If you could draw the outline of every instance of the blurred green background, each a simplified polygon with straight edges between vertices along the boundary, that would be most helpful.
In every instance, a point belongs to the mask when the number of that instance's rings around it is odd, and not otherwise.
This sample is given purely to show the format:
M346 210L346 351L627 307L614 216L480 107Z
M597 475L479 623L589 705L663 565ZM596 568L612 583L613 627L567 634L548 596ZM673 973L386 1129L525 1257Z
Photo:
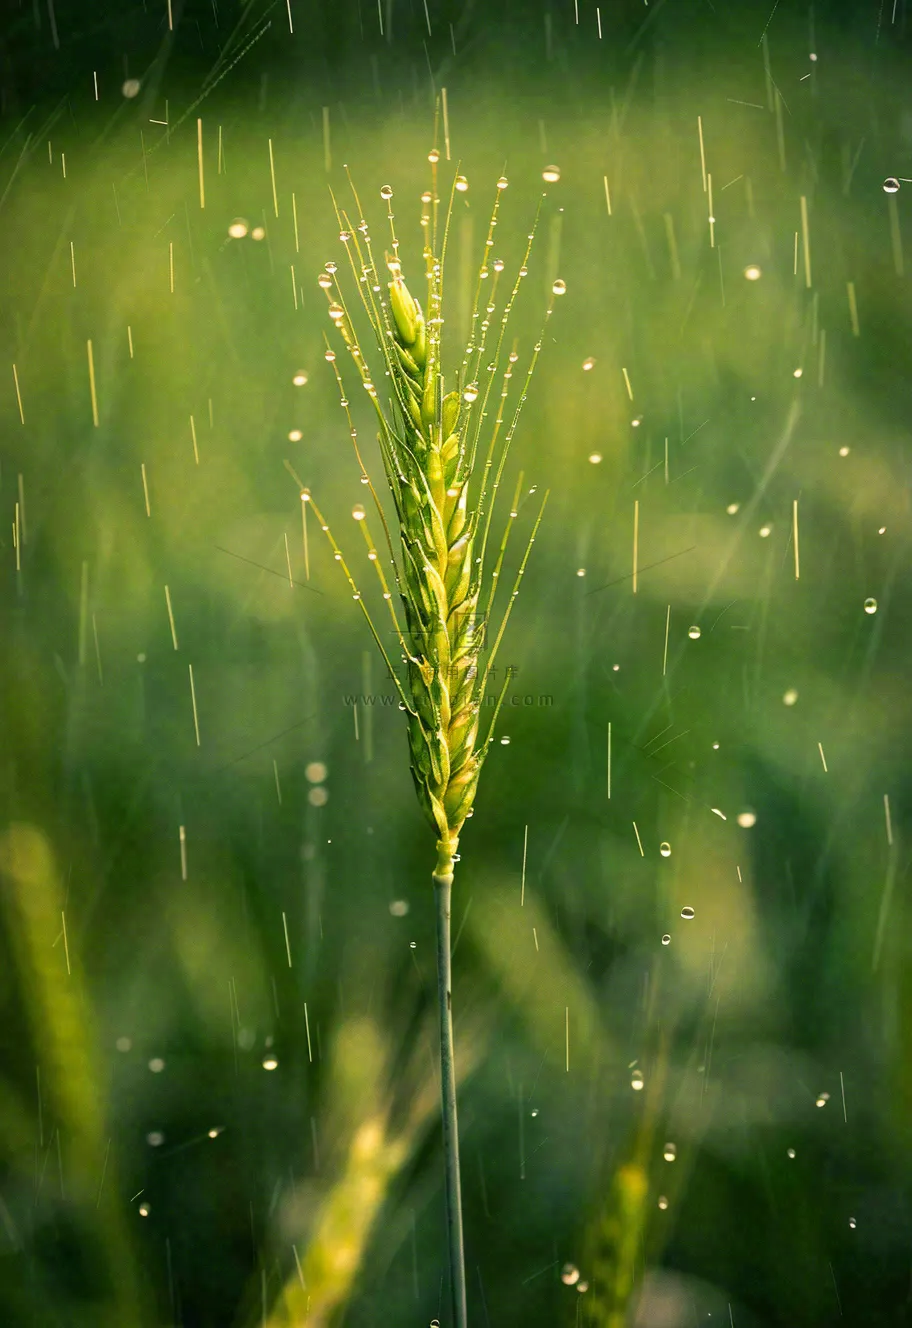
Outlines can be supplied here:
M305 545L298 482L310 487L382 622L352 506L364 497L323 338L334 336L316 274L344 257L327 185L347 207L347 163L376 237L385 236L380 185L391 184L406 277L421 289L420 201L443 88L441 194L464 172L451 230L446 338L455 367L498 176L507 174L494 252L514 274L543 191L540 226L512 327L524 374L556 276L564 280L512 448L499 519L523 473L514 567L539 494L552 495L498 663L515 671L456 876L454 987L470 1315L473 1326L905 1324L912 1295L910 1187L909 696L910 221L912 131L906 3L867 6L422 4L38 4L8 10L0 38L0 500L3 508L0 681L0 1323L14 1325L448 1325L434 999L433 842L413 798L403 721L361 615L312 515ZM366 462L380 480L368 401L351 394Z

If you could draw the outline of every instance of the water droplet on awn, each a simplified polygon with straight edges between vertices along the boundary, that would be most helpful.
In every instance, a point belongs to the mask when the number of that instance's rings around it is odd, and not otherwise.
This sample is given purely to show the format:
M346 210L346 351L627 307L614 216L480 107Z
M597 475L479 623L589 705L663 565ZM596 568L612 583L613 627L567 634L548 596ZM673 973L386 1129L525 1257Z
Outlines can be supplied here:
M898 192L900 188L900 183L898 179L894 177L889 177L884 180L883 187L884 192L890 194L894 194Z
M385 185L380 188L380 195L382 199L387 200L393 197L393 191L392 187L388 185Z

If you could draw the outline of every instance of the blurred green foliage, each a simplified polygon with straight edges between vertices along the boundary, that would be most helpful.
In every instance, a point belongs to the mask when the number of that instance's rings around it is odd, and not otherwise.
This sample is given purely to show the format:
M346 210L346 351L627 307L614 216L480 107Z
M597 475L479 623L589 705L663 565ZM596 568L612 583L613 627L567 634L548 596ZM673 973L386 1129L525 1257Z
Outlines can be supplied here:
M454 216L447 334L458 348L497 176L508 166L496 252L515 268L544 186L542 228L515 317L520 370L528 360L554 276L565 279L504 482L553 492L501 658L517 671L457 875L455 982L467 1251L473 1323L539 1325L805 1324L906 1322L909 1279L910 960L908 942L909 558L907 196L881 187L908 162L912 131L902 100L905 28L853 29L836 9L816 14L819 61L810 62L806 17L760 13L602 12L603 47L582 4L580 31L569 13L444 15L424 57L419 23L295 84L277 6L220 29L224 68L270 15L274 24L209 97L182 46L162 48L130 100L112 60L93 101L88 39L58 15L74 91L69 105L4 106L0 157L3 222L0 399L2 535L0 1073L0 1321L12 1324L424 1324L446 1306L428 837L415 804L397 706L345 701L393 691L318 529L304 530L294 470L313 491L372 595L350 507L363 496L323 342L331 333L316 273L341 254L326 182L342 195L346 162L380 235L379 186L391 183L407 276L420 262L419 206L439 84L446 80L452 161L471 183ZM197 115L201 116L206 208L199 200ZM228 238L235 217L266 235ZM98 416L93 424L87 342L91 340ZM203 50L215 29L198 13ZM368 402L354 401L369 440Z

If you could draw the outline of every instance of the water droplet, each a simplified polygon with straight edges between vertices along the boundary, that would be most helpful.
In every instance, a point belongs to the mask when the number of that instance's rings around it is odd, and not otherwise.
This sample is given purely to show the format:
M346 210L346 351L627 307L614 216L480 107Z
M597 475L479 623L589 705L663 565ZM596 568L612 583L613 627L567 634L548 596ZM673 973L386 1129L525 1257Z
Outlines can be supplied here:
M278 1060L274 1055L269 1054L262 1060L262 1067L267 1071L273 1071L278 1068Z
M528 273L528 269L523 265L519 270L518 277L524 278Z
M631 1079L631 1088L635 1091L641 1091L644 1087L644 1078L642 1072L637 1069L632 1072Z
M744 277L750 281L757 281L762 275L762 270L757 264L750 264L744 270Z
M663 1195L658 1197L658 1205L659 1209L663 1211L667 1210L668 1206L668 1200L666 1196Z
M301 498L302 502L311 502L311 495L309 489L304 488L301 493Z
M671 937L670 934L664 934L661 939L662 945L665 946L670 945L671 941Z
M869 598L865 599L863 607L866 614L871 615L875 614L877 611L877 600L870 596Z
M586 568L579 568L576 573L577 577L581 578L585 577L586 573Z
M148 1065L149 1070L153 1073L161 1073L165 1067L165 1063L164 1059L156 1057L149 1060Z
M822 1092L817 1097L815 1105L819 1108L823 1108L829 1100L829 1096L828 1092Z
M125 1053L130 1051L132 1047L132 1042L130 1038L125 1036L120 1036L116 1041L115 1045L118 1052Z
M597 452L594 452L590 454L588 459L591 464L595 465L600 464L603 459L601 454Z
M743 828L751 828L756 824L757 818L756 813L751 808L746 808L738 814L737 819L738 825Z
M469 403L474 402L478 396L478 389L476 384L470 384L465 389L463 393L464 400Z
M564 280L558 277L553 283L552 290L555 295L562 295L566 293L566 284Z
M689 638L695 640L700 638L701 634L701 628L697 625L692 625L688 630L688 634Z
M455 180L455 188L457 192L464 193L468 191L469 186L467 178L463 175L458 175Z
M432 164L437 164L440 159L440 152L435 148L428 153L428 161Z
M510 737L505 735L501 737L500 742L503 746L509 745L511 740Z
M335 302L334 302L329 305L328 310L329 315L332 320L337 323L341 321L344 317L344 310L342 306Z
M357 521L361 521L365 519L366 515L365 507L361 504L356 504L352 507L351 516Z
M385 185L380 188L380 197L385 200L391 199L393 195L393 191L392 187L388 185Z
M759 532L760 538L766 538L770 535L771 531L771 525L765 525L760 528Z
M663 1157L666 1162L673 1162L676 1158L676 1144L673 1142L667 1142L664 1147L663 1152Z
M561 1279L564 1284L570 1286L576 1285L580 1277L579 1269L572 1263L567 1262L563 1267L561 1273Z
M294 442L300 442L303 437L302 431L298 429L293 429L289 431L288 436L289 441Z
M857 1225L855 1217L850 1217L848 1221L849 1229L855 1230Z
M242 218L235 218L230 224L228 228L228 233L229 237L236 239L244 238L249 233L249 226L247 221Z
M308 801L312 806L319 807L325 806L328 801L329 797L328 791L322 786L315 786L308 791Z
M411 941L410 944L410 948L415 949L417 948L417 944L415 941Z
M894 177L889 177L884 180L883 187L884 192L890 194L894 194L898 192L900 188L900 183L898 179Z
M121 88L122 94L125 98L130 99L137 97L141 89L141 83L139 79L132 78L124 81Z
M308 375L306 371L300 370L293 376L293 384L298 387L306 385L308 381Z
M151 1147L159 1147L164 1143L165 1137L162 1131L151 1131L146 1136L146 1142Z
M213 1127L208 1130L208 1136L210 1139L214 1139L218 1137L223 1131L224 1127Z
M580 1280L576 1285L577 1292L581 1294L585 1293L588 1289L589 1285L588 1281Z
M660 845L659 849L661 856L666 858L671 856L671 848L670 843L663 841Z
M252 239L257 242L262 241L265 237L265 228L261 226L257 226L252 229L250 233Z
M392 916L397 917L402 917L408 914L409 908L408 900L400 899L390 901L389 906L389 911Z
M142 1218L148 1217L151 1211L151 1206L147 1202L143 1202L138 1207L138 1213Z
M538 1108L532 1108L529 1115L533 1118L537 1118L539 1114Z
M505 190L508 186L508 181L505 176L501 176L498 180L496 186L498 190Z
M693 907L689 906L684 906L681 910L681 918L685 920L693 920L695 916L695 911Z
M352 237L350 232L346 230L341 230L339 236L340 242L346 243L350 242Z
M335 361L336 357L335 352L330 349L327 349L324 354L324 357L326 361L331 363Z
M789 707L794 706L798 698L798 690L791 688L786 690L782 698L783 704Z
M787 1149L787 1157L793 1161L796 1155L796 1150L791 1147Z
M740 504L736 502L727 505L726 511L728 515L735 515L739 510Z
M332 283L332 276L327 272L323 272L318 275L317 282L318 286L322 289L327 289L331 287Z
M549 165L544 168L542 172L542 177L545 182L550 183L555 183L559 181L561 175L560 168L555 165Z
M505 266L503 259L495 259L492 265L495 272L499 273L503 271ZM493 312L493 305L489 310L489 312Z

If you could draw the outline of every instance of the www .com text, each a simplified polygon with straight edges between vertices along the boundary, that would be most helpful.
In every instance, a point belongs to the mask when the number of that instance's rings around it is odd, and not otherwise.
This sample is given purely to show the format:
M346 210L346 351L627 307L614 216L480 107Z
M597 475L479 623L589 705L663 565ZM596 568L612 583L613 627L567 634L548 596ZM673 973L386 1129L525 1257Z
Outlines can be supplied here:
M399 703L396 693L379 693L377 694L343 694L344 705L351 707L360 706L394 707ZM546 708L553 706L553 694L516 694L504 698L503 706ZM492 707L497 706L498 693L487 693L481 704Z

